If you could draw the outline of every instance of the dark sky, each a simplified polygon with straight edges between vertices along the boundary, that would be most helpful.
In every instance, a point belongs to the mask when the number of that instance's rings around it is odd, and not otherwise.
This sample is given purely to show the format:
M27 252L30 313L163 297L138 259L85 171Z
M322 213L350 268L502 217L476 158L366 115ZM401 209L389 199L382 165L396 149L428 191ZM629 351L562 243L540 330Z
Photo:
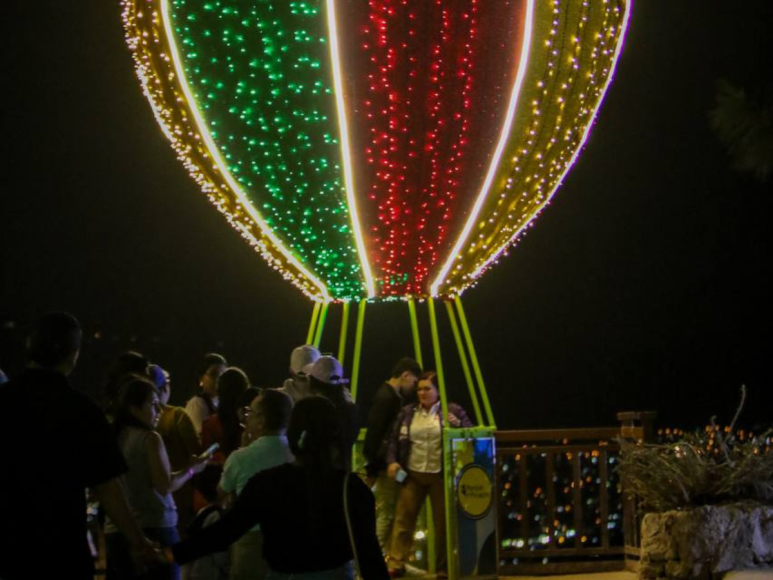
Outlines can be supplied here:
M746 423L770 423L771 287L773 235L767 223L773 204L771 192L750 177L735 173L708 123L715 83L722 76L739 83L761 84L771 71L773 3L768 0L638 0L634 5L628 36L616 75L587 146L554 201L517 248L464 297L498 423L506 429L614 424L616 410L658 410L661 424L698 426L714 414L729 421L742 383L749 387ZM261 260L207 203L165 142L140 91L125 44L117 1L40 1L4 5L2 65L3 184L0 205L0 367L14 372L20 366L20 335L39 313L53 308L70 310L80 318L90 337L74 382L95 394L107 360L124 347L138 348L172 371L177 402L187 397L199 354L218 349L260 385L277 385L285 375L290 349L304 340L312 305ZM369 306L361 387L366 402L395 359L411 352L407 308L402 303ZM453 396L468 404L450 342L444 350ZM322 347L337 349L332 331Z

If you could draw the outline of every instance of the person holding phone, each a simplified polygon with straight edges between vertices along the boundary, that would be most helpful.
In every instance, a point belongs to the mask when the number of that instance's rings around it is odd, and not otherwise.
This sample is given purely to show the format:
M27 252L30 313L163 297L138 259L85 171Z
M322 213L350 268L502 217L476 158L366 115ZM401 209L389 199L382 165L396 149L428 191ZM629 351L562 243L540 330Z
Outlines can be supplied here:
M156 387L160 408L160 415L155 429L162 437L168 455L171 471L178 471L187 469L191 457L202 453L202 447L192 421L183 407L169 405L171 390L171 378L168 372L156 364L151 364L148 368L149 377ZM178 531L182 533L188 528L196 514L194 507L194 486L188 482L173 493L178 515Z
M144 376L132 375L119 387L113 426L118 444L128 468L127 472L120 477L131 510L146 536L161 547L168 546L179 540L177 528L178 518L172 494L204 469L212 453L192 457L184 469L172 473L163 439L155 430L159 418L160 408L156 386ZM107 578L111 580L122 580L137 577L138 573L129 546L109 517L105 525L107 552ZM180 580L180 569L175 563L144 569L142 577L151 580Z
M405 406L398 415L387 452L388 475L402 484L397 502L395 519L389 549L388 567L390 576L394 578L406 575L405 564L411 551L416 523L422 506L428 494L432 506L436 543L436 570L439 577L447 576L446 549L445 508L442 450L443 419L440 404L436 372L428 372L421 375L417 387L418 404ZM469 427L473 425L462 408L454 403L449 403L449 422L452 427Z

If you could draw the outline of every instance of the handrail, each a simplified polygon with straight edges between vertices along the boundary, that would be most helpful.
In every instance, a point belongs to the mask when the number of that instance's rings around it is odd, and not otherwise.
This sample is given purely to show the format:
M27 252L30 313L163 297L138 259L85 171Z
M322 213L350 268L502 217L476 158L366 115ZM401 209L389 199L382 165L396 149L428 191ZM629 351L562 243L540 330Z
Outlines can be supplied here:
M620 426L606 427L499 431L495 433L497 451L498 543L499 574L503 576L540 573L560 574L624 569L636 550L636 516L633 502L625 497L616 467L620 450L619 439L651 440L655 415L651 412L627 412L618 414Z

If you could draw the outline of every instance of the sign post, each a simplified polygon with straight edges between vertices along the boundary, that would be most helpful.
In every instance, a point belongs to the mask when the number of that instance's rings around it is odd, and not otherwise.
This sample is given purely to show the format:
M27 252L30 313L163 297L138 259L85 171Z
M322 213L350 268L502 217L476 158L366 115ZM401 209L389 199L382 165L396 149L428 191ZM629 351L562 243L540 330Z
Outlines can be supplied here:
M489 427L476 427L457 429L444 429L444 467L446 490L446 514L448 566L450 580L474 578L496 578L497 562L495 475L495 450L494 429Z

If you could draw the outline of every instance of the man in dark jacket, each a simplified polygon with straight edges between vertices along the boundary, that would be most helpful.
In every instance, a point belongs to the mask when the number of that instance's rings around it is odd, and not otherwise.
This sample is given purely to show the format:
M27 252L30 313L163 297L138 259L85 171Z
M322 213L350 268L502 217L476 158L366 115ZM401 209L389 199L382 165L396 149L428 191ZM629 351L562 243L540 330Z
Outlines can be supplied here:
M360 427L358 411L348 388L349 380L344 377L342 365L334 356L322 355L314 362L304 367L303 371L309 380L310 394L323 396L334 404L339 426L340 445L345 469L351 469L352 447L357 439Z
M377 517L377 535L383 550L387 550L391 534L399 488L399 484L387 475L386 451L395 420L404 403L403 399L411 394L416 385L418 378L422 373L422 369L414 359L406 357L400 360L393 369L390 378L379 387L373 399L369 414L363 452L367 462L366 467L370 485L376 484L375 490Z
M0 497L4 498L3 514L0 520L0 578L6 580L41 578L94 579L94 565L87 541L86 488L90 488L112 519L126 536L137 559L146 562L160 561L151 544L144 536L133 517L125 500L118 476L125 472L126 465L102 411L89 398L70 387L67 378L77 362L82 334L78 321L68 313L56 312L42 317L28 342L29 364L24 374L0 387L0 406L5 412L0 425L0 439L6 443L4 466L0 471Z

